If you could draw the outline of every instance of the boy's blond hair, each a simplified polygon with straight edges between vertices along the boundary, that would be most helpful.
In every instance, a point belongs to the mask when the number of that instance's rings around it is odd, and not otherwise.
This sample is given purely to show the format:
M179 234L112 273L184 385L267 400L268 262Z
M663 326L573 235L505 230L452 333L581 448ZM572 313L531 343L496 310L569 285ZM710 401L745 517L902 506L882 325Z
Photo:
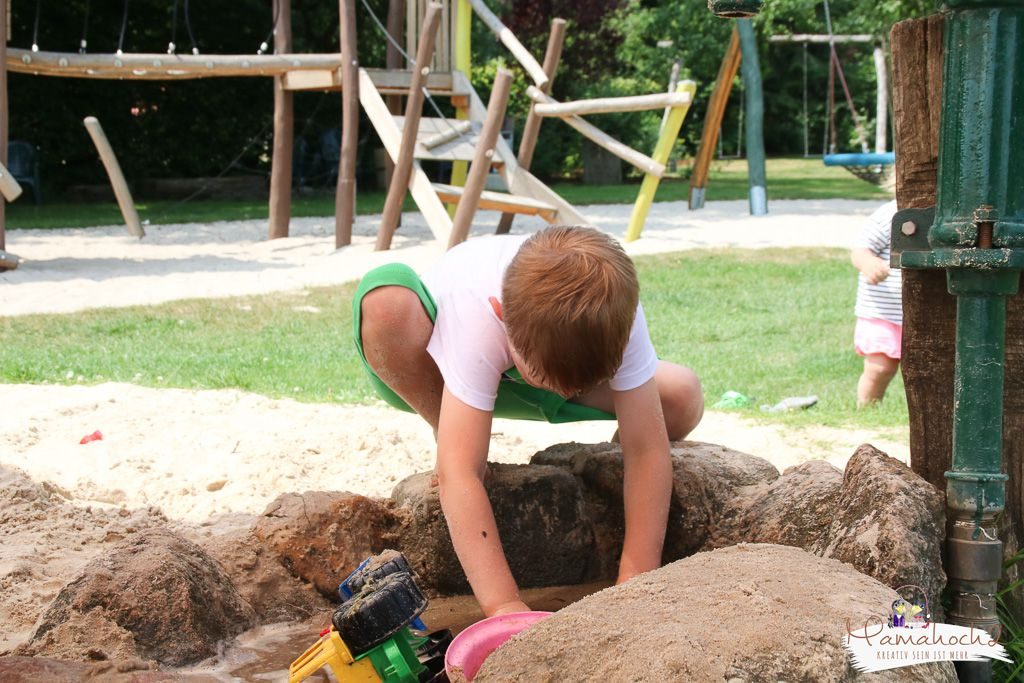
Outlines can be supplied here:
M550 390L569 396L582 393L611 378L620 366L638 306L639 284L633 263L615 239L588 226L557 226L535 233L521 247L506 270L502 290L502 311L510 344Z

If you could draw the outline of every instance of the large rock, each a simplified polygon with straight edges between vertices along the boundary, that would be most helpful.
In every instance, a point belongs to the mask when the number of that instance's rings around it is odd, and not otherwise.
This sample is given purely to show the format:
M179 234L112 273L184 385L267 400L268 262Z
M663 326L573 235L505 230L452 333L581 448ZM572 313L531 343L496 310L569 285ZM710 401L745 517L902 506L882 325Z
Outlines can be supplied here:
M310 583L296 576L286 569L279 558L259 542L250 531L238 531L227 534L215 536L201 544L223 567L241 596L253 608L260 623L303 620L316 613L331 609L331 603Z
M819 541L811 550L817 554L850 563L860 571L893 588L909 585L919 586L929 596L938 596L946 584L941 555L945 534L945 502L943 493L902 463L866 443L859 447L847 464L841 490L835 504L827 542ZM933 600L935 616L941 618L941 606L937 598Z
M717 445L682 441L672 444L673 488L663 559L669 562L691 554L705 545L708 533L723 509L739 490L773 481L778 477L778 470L765 460ZM595 560L600 564L600 577L615 578L624 535L623 488L623 456L619 444L605 443L596 445L574 444L559 444L538 453L531 459L532 464L557 466L571 472L577 477L584 492L587 516L593 523L597 547Z
M105 659L129 655L132 644L138 656L172 666L189 664L215 654L219 642L256 624L254 611L240 596L219 564L197 545L164 529L153 529L133 535L107 555L90 562L76 579L62 590L44 614L34 636L24 649L24 654L53 655L66 658Z
M907 585L919 586L929 596L939 596L946 582L941 559L941 546L945 531L943 495L902 463L869 445L861 445L849 461L844 474L825 462L809 462L790 468L774 483L740 491L731 501L711 533L706 549L742 542L773 543L801 547L817 555L842 560L894 589ZM939 601L934 599L933 610L936 620L942 617Z
M866 677L852 669L841 639L847 632L847 620L855 624L870 619L884 619L896 592L839 561L816 557L800 549L776 545L746 544L697 554L588 597L565 608L508 642L487 659L474 681L549 681L572 680L655 682L674 681L810 681L828 683L862 680L932 683L955 683L957 679L951 663L943 662L896 669Z
M486 485L505 553L513 573L521 587L575 584L593 578L590 563L594 555L594 541L590 522L584 512L583 500L575 479L567 473L555 467L490 464ZM423 587L445 593L467 592L469 586L453 548L439 498L439 489L432 473L422 473L407 478L396 486L392 498L404 518L398 546L418 573Z
M336 598L338 586L364 559L394 545L397 520L387 502L345 492L307 492L302 494L292 493L284 494L272 501L253 528L253 534L291 573L311 583L324 595Z
M787 469L777 480L746 491L732 499L711 532L705 549L722 547L742 542L779 544L811 549L828 537L843 479L843 472L825 461L810 461Z

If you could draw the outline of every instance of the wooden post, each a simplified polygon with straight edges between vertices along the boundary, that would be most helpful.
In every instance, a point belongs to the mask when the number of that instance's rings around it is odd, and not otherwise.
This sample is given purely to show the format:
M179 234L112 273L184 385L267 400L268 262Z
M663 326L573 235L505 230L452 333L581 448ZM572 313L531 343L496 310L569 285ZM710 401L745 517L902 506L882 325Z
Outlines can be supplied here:
M10 0L0 0L4 3L0 10L0 163L7 165L8 153L9 125L7 75L6 62L6 46L9 35L9 24ZM0 199L0 252L6 249L5 238L5 202ZM0 258L0 263L6 260Z
M289 232L293 167L294 112L294 94L284 89L283 76L276 76L274 80L274 127L269 202L269 216L268 239L288 238ZM292 49L290 0L273 0L275 21L274 48L276 54L290 54Z
M566 20L556 17L552 22L551 30L544 57L543 68L549 82L540 90L545 93L550 93L556 71L559 64L565 36ZM518 162L524 169L529 170L535 150L542 121L542 117L535 113L536 102L530 108L521 137L517 158ZM515 214L511 213L504 213L500 218L496 234L507 234L510 230Z
M888 107L888 94L889 90L887 65L884 51L880 45L875 45L873 55L876 73L877 92L876 99L875 153L885 153L887 149Z
M703 208L709 171L733 81L740 65L741 57L738 32L734 27L716 79L715 85L709 101L703 127L701 142L695 159L690 181L689 206L691 210Z
M340 248L350 244L355 213L356 197L356 167L359 133L358 129L359 111L358 57L356 35L356 0L339 0L343 98L342 115L342 137L336 195L335 247Z
M389 0L387 23L387 31L395 41L401 41L404 31L405 0ZM399 70L406 67L401 52L393 42L387 41L386 68L390 70ZM390 95L384 98L389 111L393 114L401 113L402 100L401 95ZM394 168L394 162L385 151L384 157L385 171L385 189L390 189Z
M499 135L507 106L512 78L511 72L500 67L496 74L487 109L487 114L478 144L469 171L465 187L457 207L448 247L453 247L467 238L473 218L476 213L482 192L494 157L496 142Z
M424 100L423 84L428 74L441 14L441 4L432 1L427 7L418 42L416 61L406 105L400 149L395 164L395 170L385 203L375 249L384 250L390 248L392 237L397 227L412 171L417 134Z
M98 120L91 116L84 119L85 126L96 147L102 162L107 172L123 217L130 234L140 238L145 234L138 215L127 183L111 146Z

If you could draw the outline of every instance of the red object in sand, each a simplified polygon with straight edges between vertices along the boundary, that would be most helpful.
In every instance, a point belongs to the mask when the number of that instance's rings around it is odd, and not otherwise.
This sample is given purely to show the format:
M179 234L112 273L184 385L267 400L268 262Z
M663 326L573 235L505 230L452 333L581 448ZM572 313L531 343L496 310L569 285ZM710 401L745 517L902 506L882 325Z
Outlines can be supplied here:
M103 439L103 436L100 430L97 430L92 433L85 436L80 440L80 444L85 444L89 443L93 441L98 441Z

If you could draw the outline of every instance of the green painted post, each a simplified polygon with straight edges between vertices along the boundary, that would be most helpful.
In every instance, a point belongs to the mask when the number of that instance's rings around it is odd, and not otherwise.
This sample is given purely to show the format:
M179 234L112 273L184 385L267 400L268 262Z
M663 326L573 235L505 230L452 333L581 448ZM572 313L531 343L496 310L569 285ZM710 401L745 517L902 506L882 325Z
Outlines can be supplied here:
M737 24L742 55L741 71L744 84L746 109L745 132L747 151L750 213L756 216L767 214L766 172L763 128L764 108L762 80L757 50L756 36L750 19L738 19Z

